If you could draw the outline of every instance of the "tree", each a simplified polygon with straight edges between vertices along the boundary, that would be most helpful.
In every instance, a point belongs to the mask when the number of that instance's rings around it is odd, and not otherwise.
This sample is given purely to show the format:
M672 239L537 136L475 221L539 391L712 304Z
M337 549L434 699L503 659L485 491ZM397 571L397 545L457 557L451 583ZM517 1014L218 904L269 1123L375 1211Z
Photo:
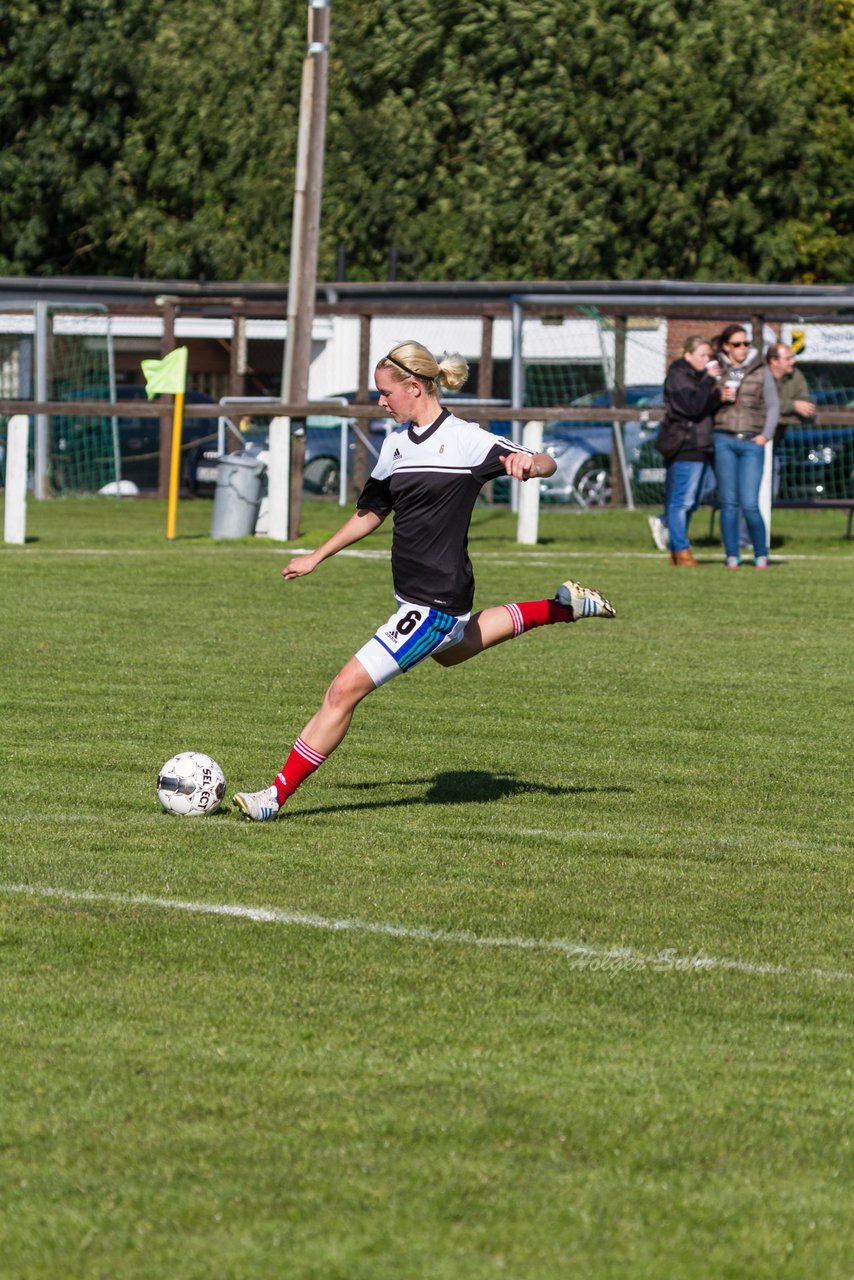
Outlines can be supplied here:
M299 12L303 27L294 22L294 7L279 0L220 0L219 4L164 7L153 38L145 52L145 82L140 91L140 110L127 126L121 157L137 196L132 216L113 228L109 248L118 258L137 264L136 275L287 279L300 75L305 40L304 11Z
M340 231L363 274L379 272L383 259L376 242L395 240L409 276L464 278L665 277L749 279L831 278L852 268L851 226L841 215L852 172L835 140L850 92L838 41L842 9L781 3L773 12L754 0L720 0L710 12L667 0L626 3L621 0L507 0L440 3L428 11L416 0L402 0L373 22L365 16L342 36L347 55L333 68L332 83L342 83L329 142L340 151L350 145L351 176L359 160L355 147L373 126L380 141L362 158L363 220L341 219L339 197L328 202L327 234ZM382 184L383 206L374 213L369 193ZM819 243L803 233L817 222L825 231Z
M3 58L0 98L0 271L42 274L90 269L92 263L106 261L105 248L112 226L131 211L135 194L126 181L119 162L125 121L136 110L138 47L144 46L151 19L150 8L136 0L119 5L110 0L56 0L47 6L30 0L12 0L0 10L0 48Z
M676 0L334 0L320 274L334 279L338 244L346 245L350 278L383 279L392 248L399 252L401 279L677 278L784 281L849 279L853 276L851 62L854 45L853 0L728 0L707 11ZM0 37L6 68L0 87L0 272L83 271L158 277L287 279L300 72L306 29L304 8L282 0L195 0L192 6L168 6L161 0L11 0L0 16Z

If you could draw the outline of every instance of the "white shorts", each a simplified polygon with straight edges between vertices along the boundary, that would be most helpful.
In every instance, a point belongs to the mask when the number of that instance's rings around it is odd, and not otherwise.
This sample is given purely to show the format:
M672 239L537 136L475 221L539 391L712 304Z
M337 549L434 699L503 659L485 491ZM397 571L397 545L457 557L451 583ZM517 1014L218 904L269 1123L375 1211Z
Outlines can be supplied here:
M413 604L398 598L399 608L375 634L355 655L377 687L418 664L428 657L459 643L471 614L456 616L446 614L426 606Z

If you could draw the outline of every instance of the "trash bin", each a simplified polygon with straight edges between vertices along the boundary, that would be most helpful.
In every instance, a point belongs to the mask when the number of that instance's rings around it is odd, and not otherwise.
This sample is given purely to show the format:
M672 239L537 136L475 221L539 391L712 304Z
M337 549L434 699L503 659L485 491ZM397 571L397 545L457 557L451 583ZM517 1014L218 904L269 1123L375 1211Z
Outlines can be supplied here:
M239 452L220 456L217 460L217 475L213 506L211 538L237 538L254 534L259 510L266 485L266 460L260 457L261 450L257 447L248 446Z

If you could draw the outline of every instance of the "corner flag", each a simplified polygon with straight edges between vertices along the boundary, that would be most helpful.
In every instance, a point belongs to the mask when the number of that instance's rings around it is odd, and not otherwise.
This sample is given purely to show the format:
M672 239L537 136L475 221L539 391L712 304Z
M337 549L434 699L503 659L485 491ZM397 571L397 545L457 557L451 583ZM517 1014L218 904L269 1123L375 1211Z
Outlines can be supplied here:
M145 360L140 363L145 380L146 392L149 400L159 393L174 393L169 489L167 513L167 540L174 541L176 528L183 413L188 359L188 347L177 347L161 360Z
M181 393L185 392L188 356L188 347L182 346L175 349L161 360L145 360L140 363L145 380L147 397L151 400L157 393Z

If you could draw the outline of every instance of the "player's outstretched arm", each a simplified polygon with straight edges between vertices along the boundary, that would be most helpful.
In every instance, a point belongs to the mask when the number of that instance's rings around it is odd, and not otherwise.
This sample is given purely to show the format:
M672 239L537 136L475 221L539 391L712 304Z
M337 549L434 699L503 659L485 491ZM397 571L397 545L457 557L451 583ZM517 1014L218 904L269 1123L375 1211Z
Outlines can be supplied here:
M516 451L500 457L504 465L507 475L523 481L535 478L544 478L552 475L556 469L556 462L549 454L543 453L530 454Z
M320 547L310 553L295 557L282 570L282 576L288 580L302 577L313 571L322 561L372 533L384 521L382 517L371 511L363 510L353 514L337 532Z

